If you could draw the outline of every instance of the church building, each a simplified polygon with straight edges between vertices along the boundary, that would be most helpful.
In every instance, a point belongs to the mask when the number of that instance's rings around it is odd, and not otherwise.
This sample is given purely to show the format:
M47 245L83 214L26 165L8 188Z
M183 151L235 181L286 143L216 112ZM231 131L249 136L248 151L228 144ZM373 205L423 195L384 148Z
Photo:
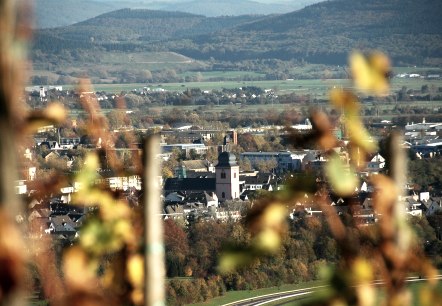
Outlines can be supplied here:
M236 199L239 199L240 195L239 164L238 166L235 155L229 152L223 152L219 155L217 164L215 167L215 177L204 177L203 173L200 177L187 178L182 176L175 178L169 178L165 180L164 189L165 194L167 195L173 192L180 192L186 194L194 192L206 192L208 193L215 192L220 202Z

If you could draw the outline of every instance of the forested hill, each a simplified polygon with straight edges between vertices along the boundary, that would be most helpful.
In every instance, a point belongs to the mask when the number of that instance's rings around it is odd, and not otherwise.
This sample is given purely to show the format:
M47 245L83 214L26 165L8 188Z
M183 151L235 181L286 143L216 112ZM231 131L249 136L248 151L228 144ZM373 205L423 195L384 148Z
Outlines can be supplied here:
M179 39L218 31L222 29L227 29L243 23L254 21L263 18L259 16L248 16L214 17L208 18L204 16L187 13L160 11L140 9L123 9L110 12L73 25L52 29L45 29L36 31L35 48L45 52L52 52L64 48L70 48L75 45L78 48L84 48L88 49L98 47L102 44L110 45L123 43L126 47L133 43L132 48L158 41L162 41L170 39Z
M142 0L130 0L126 1L118 0L34 0L36 28L51 28L69 25L92 18L106 12L124 8L187 12L198 15L203 15L207 17L249 15L264 15L285 13L300 9L311 3L317 2L323 0L295 0L278 3L280 1L273 1L270 3L263 3L251 0L178 0L164 1Z
M260 57L267 58L272 57L284 59L289 58L297 58L312 62L344 63L349 51L355 48L375 48L384 50L392 56L397 62L418 63L428 58L442 58L442 1L438 0L424 0L420 1L410 0L334 0L315 4L295 12L268 18L219 33L218 35L207 35L194 41L194 46L186 46L175 51L183 52L188 56L199 58L211 56L217 58L253 58ZM199 50L211 50L203 53Z
M173 51L195 59L241 60L262 58L295 59L313 63L340 64L346 63L348 54L352 49L381 49L392 57L396 65L407 64L442 64L442 4L441 0L335 0L314 4L296 12L275 16L206 17L187 13L124 9L108 13L77 24L66 27L37 31L34 50L47 59L54 55L81 48L93 55L94 50L147 51Z

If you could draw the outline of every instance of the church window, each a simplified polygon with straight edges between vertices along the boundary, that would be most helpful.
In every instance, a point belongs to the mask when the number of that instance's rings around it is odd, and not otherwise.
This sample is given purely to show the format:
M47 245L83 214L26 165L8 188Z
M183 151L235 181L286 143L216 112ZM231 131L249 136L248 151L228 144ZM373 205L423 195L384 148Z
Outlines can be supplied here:
M221 172L221 178L224 179L226 178L226 174L223 170L223 172Z
M225 198L225 192L222 192L222 198Z

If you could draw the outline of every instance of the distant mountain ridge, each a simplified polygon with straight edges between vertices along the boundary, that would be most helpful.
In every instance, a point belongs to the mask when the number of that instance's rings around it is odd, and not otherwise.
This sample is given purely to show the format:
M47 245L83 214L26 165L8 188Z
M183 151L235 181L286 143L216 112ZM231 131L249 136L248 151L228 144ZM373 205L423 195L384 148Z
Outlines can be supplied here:
M292 59L316 63L337 64L345 64L349 52L354 49L379 49L385 51L398 63L408 64L417 63L442 63L442 20L439 15L442 10L442 0L424 0L417 2L413 0L335 0L315 4L295 12L275 16L247 16L210 18L187 13L125 9L104 14L83 22L62 28L37 31L35 48L46 54L81 48L92 53L94 49L128 51L144 50L149 51L173 51L195 59L215 59L232 61L263 58Z
M163 10L170 10L186 12L197 14L202 14L209 17L224 16L233 16L255 14L264 15L289 12L294 10L298 7L286 4L267 4L254 1L244 0L239 1L237 0L195 0L187 2L170 4L160 8Z
M382 49L399 62L422 62L429 58L442 58L442 20L439 15L442 10L442 0L423 0L418 2L411 0L332 0L311 5L299 11L272 17L266 18L217 33L194 39L193 48L177 49L173 50L194 58L203 58L212 57L222 59L234 58L238 60L256 58L303 59L310 62L316 62L341 64L345 63L348 53L354 49ZM213 51L206 54L200 50L205 50L210 46Z
M35 0L36 28L51 28L70 25L95 17L107 12L124 8L175 11L180 11L209 17L224 16L255 15L266 15L278 13L285 13L303 8L307 4L314 2L323 1L321 0L305 0L301 1L295 0L279 2L275 1L271 3L263 3L251 0L185 0L165 1L131 0L126 1L120 0Z
M139 44L150 42L189 37L215 32L233 27L237 25L261 19L263 17L255 16L236 16L214 17L209 18L201 15L179 12L160 11L141 9L136 10L132 9L123 9L110 12L70 26L53 29L44 29L37 32L37 48L41 39L49 39L56 38L61 40L74 41L78 41L80 45L89 42L96 44L99 43L118 43L125 42Z

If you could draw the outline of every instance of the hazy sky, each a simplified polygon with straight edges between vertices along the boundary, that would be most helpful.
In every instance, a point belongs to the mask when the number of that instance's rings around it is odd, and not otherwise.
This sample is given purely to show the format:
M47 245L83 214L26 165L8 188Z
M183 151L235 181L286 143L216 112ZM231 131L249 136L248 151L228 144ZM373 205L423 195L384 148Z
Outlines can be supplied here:
M307 4L324 1L325 0L250 0L252 1L271 4L272 3L281 3L300 4ZM107 2L132 2L136 3L145 2L168 3L173 2L189 2L193 0L96 0L94 1Z

